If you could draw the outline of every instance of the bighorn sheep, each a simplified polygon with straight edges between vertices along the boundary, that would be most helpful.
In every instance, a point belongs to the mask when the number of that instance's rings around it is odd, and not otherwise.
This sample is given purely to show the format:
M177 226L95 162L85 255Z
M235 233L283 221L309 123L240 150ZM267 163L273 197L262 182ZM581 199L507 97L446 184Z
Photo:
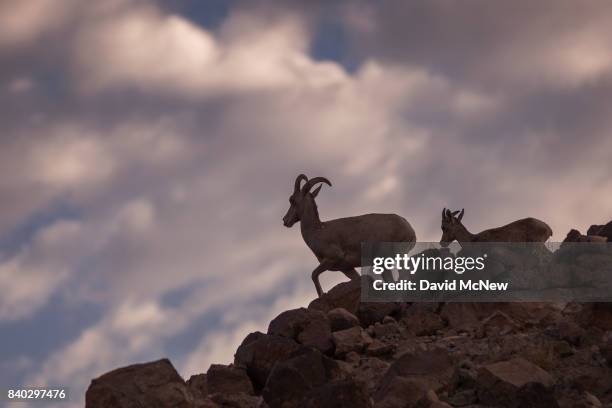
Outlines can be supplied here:
M545 242L552 234L552 230L547 224L540 220L533 218L526 218L518 220L504 226L483 231L477 234L470 233L461 221L464 214L464 210L452 212L445 208L442 211L442 220L441 227L443 232L440 244L445 247L455 240L462 242Z
M330 181L323 177L316 177L309 180L304 174L300 174L295 180L293 192L289 199L290 206L283 220L284 225L289 228L300 220L302 237L307 245L317 257L319 264L312 273L312 278L319 297L323 294L318 275L325 271L340 271L351 280L359 278L359 274L354 268L361 266L361 243L366 241L391 242L416 242L416 235L410 224L403 218L394 214L367 214L359 216L336 219L324 222L320 221L315 199L321 189L321 185L311 192L312 188L317 184L324 183L331 186ZM302 188L301 181L306 181Z

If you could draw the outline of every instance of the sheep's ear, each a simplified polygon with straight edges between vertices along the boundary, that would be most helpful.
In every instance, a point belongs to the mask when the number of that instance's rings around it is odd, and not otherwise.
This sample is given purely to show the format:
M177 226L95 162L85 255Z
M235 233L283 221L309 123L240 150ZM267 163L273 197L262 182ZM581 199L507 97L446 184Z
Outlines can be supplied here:
M464 209L462 209L461 212L460 211L458 218L457 216L458 221L461 221L464 215Z
M314 198L316 198L318 194L321 189L322 185L318 185L320 186L318 187L313 191L311 193Z

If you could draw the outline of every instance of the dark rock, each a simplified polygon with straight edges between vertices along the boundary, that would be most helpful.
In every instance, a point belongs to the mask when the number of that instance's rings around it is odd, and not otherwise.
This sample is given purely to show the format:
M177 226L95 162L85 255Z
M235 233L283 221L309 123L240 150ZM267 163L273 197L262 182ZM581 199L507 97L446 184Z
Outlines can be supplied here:
M372 342L370 336L359 326L358 326L332 333L332 336L335 347L335 355L340 358L344 357L348 352L355 352L359 353L363 352L366 346Z
M393 339L397 338L400 334L400 330L399 326L394 319L383 324L377 323L373 327L373 334L375 338L382 339Z
M360 303L361 293L361 280L351 280L351 281L338 284L329 291L313 301L309 304L308 309L320 310L326 313L336 308L343 308L352 314L356 314Z
M609 239L606 237L599 234L592 234L582 235L578 230L572 229L568 233L562 243L574 243L597 242L607 242Z
M538 407L588 408L612 405L612 327L612 305L605 303L528 303L524 302L472 303L359 303L360 287L352 281L337 286L306 308L294 309L280 314L270 323L267 334L257 332L248 334L236 352L233 365L212 365L206 374L193 375L186 384L167 360L117 369L92 381L86 395L86 407L151 408L162 407L209 408L232 407L237 408L371 406L374 400L377 407L433 408L466 407Z
M393 362L385 374L380 381L377 394L389 386L396 376L402 377L414 380L423 385L423 389L427 390L431 389L436 391L449 384L453 376L454 369L451 358L445 349L434 349L432 350L420 350L405 353Z
M575 353L574 352L571 346L567 341L561 340L554 343L553 344L553 351L561 357L566 357L570 356Z
M215 403L214 407L225 408L265 408L266 404L261 396L255 396L242 393L229 394L216 394L212 395L211 400ZM201 408L196 406L195 408Z
M243 393L251 395L254 393L253 386L250 379L247 374L245 369L233 366L227 366L218 364L214 364L210 366L206 376L207 389L209 394L217 394L215 393L228 394Z
M567 234L563 241L561 241L565 243L568 242L581 242L583 236L579 231L575 229L571 229ZM588 234L591 235L595 235L593 234Z
M532 382L524 385L517 391L517 395L516 402L514 402L508 406L519 408L559 408L559 404L555 398L551 388L536 382Z
M440 315L433 310L428 304L414 304L405 310L403 317L400 319L400 323L406 327L408 331L418 336L427 336L435 334L439 330L447 325Z
M603 358L604 358L608 365L612 367L612 340L611 338L608 342L600 347L600 352Z
M336 408L340 407L363 408L368 408L372 407L372 403L367 393L365 385L357 382L351 379L344 379L331 382L326 384L311 391L299 405L299 408Z
M194 399L183 380L173 367L169 360L164 359L153 362L133 365L114 370L92 380L85 397L85 408L115 408L166 407L189 408L193 407Z
M394 343L385 343L380 340L375 338L367 347L366 354L369 356L386 356L390 355L394 353L397 347Z
M461 407L468 406L475 403L477 399L476 391L473 389L465 389L455 393L447 398L447 402L448 402L453 406Z
M610 221L610 222L604 225L593 225L588 229L587 234L588 235L595 235L605 237L609 240L608 241L612 242L612 221Z
M399 305L394 302L365 302L360 304L357 312L357 316L362 326L367 327L383 320L387 316L399 311Z
M583 307L576 319L583 327L595 327L604 330L612 330L612 303L591 303Z
M206 374L199 374L189 377L191 378L187 381L187 385L189 389L196 398L203 398L208 395L208 391Z
M558 324L556 328L557 334L559 339L564 340L571 344L575 346L580 345L585 334L585 330L577 324L571 321L563 321Z
M306 397L307 393L331 380L340 376L340 370L336 362L325 356L313 349L309 349L303 351L296 356L282 362L277 363L272 370L262 394L265 400L271 408L280 407L295 406Z
M599 231L605 226L603 225L591 225L587 231L587 235L599 235Z
M497 406L510 407L518 407L520 402L526 400L524 394L528 395L532 395L534 389L549 389L553 385L554 381L550 374L538 366L520 357L511 360L490 364L480 368L477 379L478 395L480 401L486 404ZM533 388L535 384L542 388Z
M404 378L396 375L387 382L375 393L374 398L377 408L408 407L414 407L419 401L425 397L428 390L426 384L413 379Z
M382 375L380 374L386 372L390 365L388 362L376 357L361 357L354 366L353 370L348 374L357 381L366 384L369 395L373 395L376 390L378 383L377 379Z
M441 309L440 316L451 328L466 330L470 328L478 325L481 319L491 313L491 307L486 308L486 304L472 303L457 303L451 302L443 305Z
M439 400L438 395L432 390L428 390L425 394L414 406L414 408L453 408L445 402Z
M473 363L469 360L464 360L456 366L455 371L453 375L452 382L452 390L455 391L459 389L472 389L476 387L477 383L477 370Z
M245 368L254 386L256 391L261 390L264 386L272 368L275 363L289 359L293 354L304 347L298 344L293 340L280 336L265 335L260 333L256 335L250 334L239 347L234 357L234 365Z
M331 338L331 326L326 314L318 310L300 308L283 312L274 319L269 325L268 334L273 335L277 335L293 339L307 347L313 347L324 353L329 353L333 350L333 346Z
M327 316L329 320L332 331L337 331L347 329L352 327L359 326L360 323L357 317L343 308L336 308L328 312Z
M497 310L481 321L478 331L479 337L496 336L502 336L517 332L521 327L521 325L505 313L501 311Z

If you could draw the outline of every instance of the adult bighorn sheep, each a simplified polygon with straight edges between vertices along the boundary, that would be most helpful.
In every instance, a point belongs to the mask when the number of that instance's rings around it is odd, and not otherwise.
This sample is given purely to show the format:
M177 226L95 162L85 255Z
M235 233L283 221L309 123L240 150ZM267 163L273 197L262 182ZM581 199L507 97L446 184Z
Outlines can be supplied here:
M331 182L323 177L316 177L309 180L303 173L295 179L294 190L289 199L290 206L283 220L284 225L289 228L300 220L302 237L307 245L317 257L319 264L312 273L312 278L319 297L323 294L318 275L325 271L340 271L351 280L358 279L360 275L354 268L361 266L361 243L366 241L373 242L416 242L416 235L410 224L403 217L393 214L370 214L336 219L324 222L320 220L315 199L323 184L311 192L312 188L321 182L331 186ZM306 182L301 186L302 181Z
M518 220L501 227L485 230L477 234L470 233L461 221L464 214L464 210L452 212L445 208L442 211L442 220L441 227L443 232L440 244L445 247L455 240L462 242L545 242L552 234L552 230L545 222L531 217Z

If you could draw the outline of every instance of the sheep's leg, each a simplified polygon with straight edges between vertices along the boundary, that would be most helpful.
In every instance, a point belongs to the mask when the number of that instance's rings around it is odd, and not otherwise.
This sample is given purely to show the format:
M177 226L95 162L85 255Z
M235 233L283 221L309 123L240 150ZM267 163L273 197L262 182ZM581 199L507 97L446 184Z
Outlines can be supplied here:
M319 280L319 276L320 274L328 269L327 265L325 263L321 263L312 273L312 279L314 283L318 296L321 297L323 293Z
M343 270L342 272L345 276L351 280L356 280L360 278L360 274L357 272L355 268L350 268L352 269Z

